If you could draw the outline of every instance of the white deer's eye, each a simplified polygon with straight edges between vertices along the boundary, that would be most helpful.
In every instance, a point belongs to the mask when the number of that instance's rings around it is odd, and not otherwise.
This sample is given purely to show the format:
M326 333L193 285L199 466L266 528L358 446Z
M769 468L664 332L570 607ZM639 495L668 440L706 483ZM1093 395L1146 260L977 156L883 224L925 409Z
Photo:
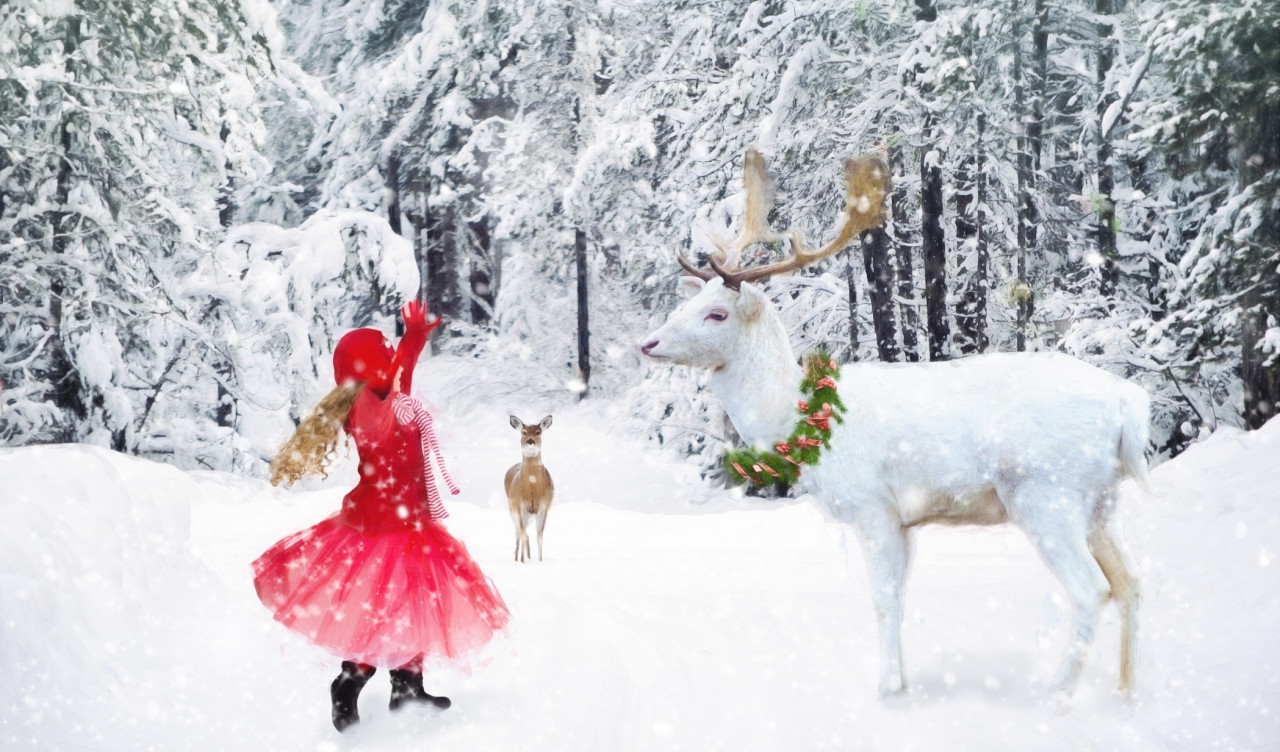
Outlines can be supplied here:
M719 308L711 310L704 319L718 322L722 322L728 319L728 311Z

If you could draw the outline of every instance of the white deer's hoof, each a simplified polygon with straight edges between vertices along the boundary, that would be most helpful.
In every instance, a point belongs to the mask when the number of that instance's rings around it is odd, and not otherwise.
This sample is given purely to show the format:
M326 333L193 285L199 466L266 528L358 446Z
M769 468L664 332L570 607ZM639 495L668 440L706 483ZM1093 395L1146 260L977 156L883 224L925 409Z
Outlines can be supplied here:
M901 676L886 677L882 679L880 685L879 690L881 698L886 699L902 695L905 690L905 683Z
M1054 715L1059 717L1068 715L1072 708L1072 695L1070 691L1062 688L1057 688L1051 694L1048 701L1048 706L1050 710Z

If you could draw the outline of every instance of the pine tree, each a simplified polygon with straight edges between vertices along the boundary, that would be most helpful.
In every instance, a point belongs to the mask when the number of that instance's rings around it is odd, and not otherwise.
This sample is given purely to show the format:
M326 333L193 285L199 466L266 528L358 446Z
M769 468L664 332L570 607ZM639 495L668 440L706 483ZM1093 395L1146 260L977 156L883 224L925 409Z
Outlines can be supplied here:
M122 449L167 451L156 405L178 399L197 367L209 308L183 300L180 282L220 230L231 174L255 177L265 167L256 152L253 110L227 110L226 101L244 101L252 78L272 75L270 54L256 16L240 2L82 2L73 4L20 3L0 9L0 193L0 246L3 250L0 378L6 385L0 431L6 442L88 440ZM207 416L217 409L199 397L190 405L193 416Z
M1274 415L1280 395L1280 273L1280 231L1275 218L1280 215L1280 89L1274 72L1280 67L1280 9L1272 3L1250 0L1234 3L1173 0L1143 11L1142 36L1155 58L1153 75L1167 83L1158 96L1135 105L1136 114L1187 208L1177 227L1157 235L1166 238L1176 265L1168 319L1151 323L1147 337L1184 376L1208 387L1219 364L1236 368L1243 384L1243 422L1254 429ZM1211 423L1213 415L1200 415L1201 422Z

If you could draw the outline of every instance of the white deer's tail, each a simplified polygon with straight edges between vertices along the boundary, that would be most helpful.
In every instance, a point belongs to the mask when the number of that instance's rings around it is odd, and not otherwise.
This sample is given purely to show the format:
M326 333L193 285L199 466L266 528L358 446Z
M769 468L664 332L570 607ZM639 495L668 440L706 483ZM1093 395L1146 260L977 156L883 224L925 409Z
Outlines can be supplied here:
M1152 487L1145 453L1149 435L1150 401L1146 391L1135 385L1128 385L1121 402L1121 430L1118 448L1118 458L1122 477L1132 478L1146 491Z

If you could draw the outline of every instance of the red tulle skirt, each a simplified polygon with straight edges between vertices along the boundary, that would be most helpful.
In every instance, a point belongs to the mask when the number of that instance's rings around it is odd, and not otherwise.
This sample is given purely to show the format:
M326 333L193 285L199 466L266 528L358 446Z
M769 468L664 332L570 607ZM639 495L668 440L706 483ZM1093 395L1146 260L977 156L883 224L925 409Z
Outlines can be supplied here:
M424 521L420 529L365 535L339 522L336 515L276 543L253 563L257 594L278 621L342 659L389 668L404 666L417 658L457 660L479 649L507 624L509 613L497 590L468 555L465 547L436 522Z

